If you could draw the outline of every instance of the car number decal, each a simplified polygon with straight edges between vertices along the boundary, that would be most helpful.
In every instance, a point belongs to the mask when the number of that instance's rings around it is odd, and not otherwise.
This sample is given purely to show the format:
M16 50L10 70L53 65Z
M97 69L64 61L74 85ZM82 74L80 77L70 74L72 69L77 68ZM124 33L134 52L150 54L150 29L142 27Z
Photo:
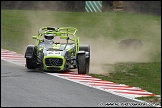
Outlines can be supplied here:
M57 55L61 56L61 51L47 51L47 55Z

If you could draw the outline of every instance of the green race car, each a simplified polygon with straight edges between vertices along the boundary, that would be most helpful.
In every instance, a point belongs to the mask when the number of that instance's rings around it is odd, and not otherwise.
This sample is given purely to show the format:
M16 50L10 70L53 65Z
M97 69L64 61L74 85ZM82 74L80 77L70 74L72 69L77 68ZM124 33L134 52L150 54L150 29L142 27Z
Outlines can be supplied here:
M34 45L28 45L26 49L25 55L26 61L26 67L29 69L33 69L38 68L44 71L54 71L58 72L67 71L70 69L74 69L77 68L78 70L78 74L87 74L89 73L90 59L90 46L88 45L80 45L79 42L79 36L76 35L77 31L79 31L75 28L71 27L62 27L58 28L54 27L41 27L38 32L38 36L32 36L33 39L36 39L36 44ZM50 37L50 35L52 40L45 39L47 38L45 37Z

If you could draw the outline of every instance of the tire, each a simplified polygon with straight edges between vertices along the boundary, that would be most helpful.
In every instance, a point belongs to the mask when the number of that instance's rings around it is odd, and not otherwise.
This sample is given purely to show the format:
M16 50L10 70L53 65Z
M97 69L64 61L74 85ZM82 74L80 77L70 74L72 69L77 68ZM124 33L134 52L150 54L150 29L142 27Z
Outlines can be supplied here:
M26 59L26 65L28 69L35 69L36 67L36 63L34 59Z
M82 45L79 47L79 51L84 51L89 52L89 58L86 58L86 64L85 64L87 68L86 69L86 73L89 73L90 61L90 46L88 45Z
M79 53L77 56L77 60L78 74L88 74L89 72L90 59L90 46L88 45L82 45L79 47L79 51L82 51L89 52L89 57L87 58L86 59L86 54L84 53Z
M26 67L29 69L35 69L37 66L36 53L36 47L33 45L29 45L26 50L25 57L26 59ZM30 57L29 59L26 55L30 55Z
M78 67L78 74L86 74L87 73L86 69L87 71L86 62L85 54L79 54L77 55Z

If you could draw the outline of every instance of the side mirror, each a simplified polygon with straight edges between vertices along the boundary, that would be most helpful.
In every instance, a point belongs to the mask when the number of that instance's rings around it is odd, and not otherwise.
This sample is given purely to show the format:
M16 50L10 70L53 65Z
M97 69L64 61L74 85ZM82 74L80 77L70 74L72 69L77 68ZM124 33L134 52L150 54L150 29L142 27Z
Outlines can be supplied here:
M38 36L32 36L32 39L37 39Z

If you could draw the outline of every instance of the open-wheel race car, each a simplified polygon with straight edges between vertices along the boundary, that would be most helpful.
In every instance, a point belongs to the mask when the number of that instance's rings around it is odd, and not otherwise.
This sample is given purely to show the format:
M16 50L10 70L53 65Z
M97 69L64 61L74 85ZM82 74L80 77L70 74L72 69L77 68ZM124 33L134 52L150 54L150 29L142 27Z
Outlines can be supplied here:
M90 46L88 45L80 45L79 40L79 36L76 35L77 31L78 31L76 28L72 27L58 27L60 28L52 27L41 27L38 32L38 36L32 36L33 39L36 39L36 43L35 45L31 45L33 44L27 46L25 54L26 62L26 67L29 69L34 69L38 68L42 70L43 71L50 71L63 72L68 70L77 68L78 72L78 74L87 74L89 73L90 59Z

